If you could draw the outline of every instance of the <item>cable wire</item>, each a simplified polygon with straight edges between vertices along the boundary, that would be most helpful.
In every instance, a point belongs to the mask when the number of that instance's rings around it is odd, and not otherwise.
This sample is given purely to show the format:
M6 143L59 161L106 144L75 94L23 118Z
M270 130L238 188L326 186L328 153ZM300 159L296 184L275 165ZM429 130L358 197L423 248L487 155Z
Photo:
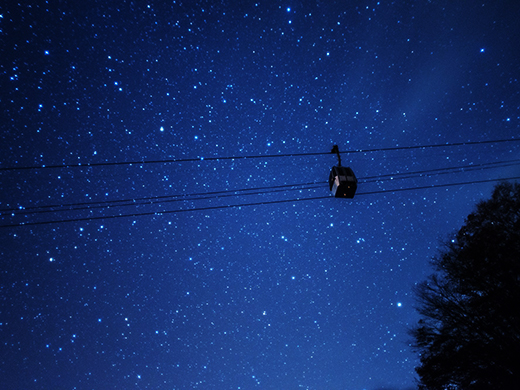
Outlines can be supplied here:
M23 226L31 226L85 221L106 220L120 218L125 218L145 216L172 214L187 212L215 210L265 205L270 204L293 203L303 201L325 199L333 199L329 196L322 196L270 201L237 204L217 206L211 206L185 209L167 210L148 212L135 213L106 216L98 216L48 221L23 222L15 224L0 225L0 228L16 227ZM391 193L398 192L447 187L458 186L482 183L510 180L519 180L520 176L514 176L505 178L476 180L472 181L443 184L435 184L427 186L382 190L358 193L357 196L362 195L367 195L378 194L387 192Z
M323 186L326 182L318 181L314 182L273 186L258 187L247 189L238 189L209 192L189 194L180 194L157 196L130 198L118 200L109 200L94 202L85 202L23 207L4 209L0 209L0 215L24 215L65 212L69 211L88 210L133 206L148 205L159 203L166 203L182 201L192 201L213 199L247 195L256 195L280 192L314 189ZM387 180L399 180L422 177L431 177L435 175L456 173L457 170L464 172L478 170L492 169L516 165L520 164L520 159L511 160L451 167L409 172L405 172L366 177L358 180L360 184L376 182L381 182Z
M315 152L313 153L294 153L270 155L235 156L215 157L204 157L177 159L155 160L148 160L124 162L118 162L80 163L70 164L52 165L12 167L0 167L0 171L12 171L29 170L50 169L83 168L107 166L116 166L125 165L130 166L134 165L157 164L193 162L210 161L258 159L286 157L299 157L308 156L329 155L333 153L329 152ZM520 138L480 141L461 142L455 143L434 144L410 146L399 146L386 148L356 149L340 152L340 154L367 153L388 151L420 149L446 147L475 145L496 143L519 142Z
M449 167L441 168L410 172L402 172L394 174L387 174L368 177L364 178L363 184L372 182L385 181L381 178L388 178L392 180L413 178L418 177L430 177L434 175L456 173L455 171L465 172L479 170L491 169L507 167L517 165L520 163L520 159L513 160L510 160L477 164L471 164L463 166Z
M390 193L399 192L413 190L418 190L436 188L458 186L463 185L484 183L491 182L505 181L510 180L516 180L520 179L520 176L511 177L496 179L488 179L476 180L468 182L463 182L444 184L437 184L426 186L422 186L410 188L406 188L385 190L381 190L366 192L362 192L355 195L367 195L378 194L386 192L392 192Z
M312 185L322 185L326 182L320 181L314 182L273 186L258 187L246 189L239 189L208 192L187 194L180 194L130 198L118 200L109 200L94 202L84 202L48 205L24 207L5 209L0 209L0 215L19 214L28 214L32 212L41 212L48 211L39 209L53 209L57 208L65 211L94 208L98 205L105 205L102 207L115 207L129 205L146 204L157 203L153 201L166 199L166 201L188 201L227 197L237 195L262 194L272 192L281 192L276 190L286 188L287 191L314 188L319 188ZM86 206L83 208L74 208L78 206ZM61 211L59 210L49 210L49 212ZM295 187L303 187L301 188L293 188Z
M39 206L43 208L52 208L44 210L37 210L26 212L26 208L12 210L10 213L2 212L0 215L26 215L46 213L52 213L83 210L106 209L118 207L132 206L151 205L159 203L167 203L183 201L193 201L214 199L218 199L237 196L260 195L291 191L297 191L321 188L326 183L322 181L319 185L307 186L295 189L298 185L289 185L270 187L263 187L266 188L257 192L250 189L216 192L212 193L234 192L233 193L216 195L190 197L187 195L184 197L175 198L175 196L162 196L141 198L141 201L132 200L112 201L108 201L106 205L102 202L89 203L83 202L85 206L64 208L60 206ZM293 188L273 189L278 187L291 187ZM113 202L126 202L119 204L110 204ZM253 192L236 193L242 191L251 191ZM204 195L204 193L199 194L193 194L190 196L197 195ZM38 209L37 205L31 209ZM79 204L68 204L76 206ZM166 198L174 198L172 199L164 199Z

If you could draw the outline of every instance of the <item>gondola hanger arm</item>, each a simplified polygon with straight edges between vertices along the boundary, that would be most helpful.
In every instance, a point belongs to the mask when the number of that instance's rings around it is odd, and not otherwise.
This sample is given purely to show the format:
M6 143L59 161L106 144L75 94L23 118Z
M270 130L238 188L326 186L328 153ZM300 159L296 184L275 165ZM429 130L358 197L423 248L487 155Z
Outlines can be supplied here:
M333 145L333 149L332 147L331 153L333 153L337 154L338 160L338 166L341 166L341 158L338 145Z

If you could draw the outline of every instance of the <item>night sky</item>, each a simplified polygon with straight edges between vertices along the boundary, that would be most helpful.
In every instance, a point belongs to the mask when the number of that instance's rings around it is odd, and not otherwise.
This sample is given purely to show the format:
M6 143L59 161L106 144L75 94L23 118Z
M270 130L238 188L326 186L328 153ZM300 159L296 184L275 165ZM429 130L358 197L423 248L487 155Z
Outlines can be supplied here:
M2 389L406 389L415 387L417 358L406 330L418 321L412 288L433 271L429 263L479 200L489 197L497 179L520 176L520 45L520 1L200 1L58 1L2 5L0 11L0 352L0 380ZM332 198L327 182L330 169L339 160L329 151L337 143L344 165L352 168L360 181L354 199Z

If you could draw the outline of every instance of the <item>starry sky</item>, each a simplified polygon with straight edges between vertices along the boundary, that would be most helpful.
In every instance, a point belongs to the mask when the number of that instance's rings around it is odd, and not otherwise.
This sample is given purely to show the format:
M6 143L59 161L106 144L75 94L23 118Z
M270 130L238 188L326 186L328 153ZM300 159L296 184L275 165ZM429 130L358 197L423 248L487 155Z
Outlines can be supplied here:
M3 4L0 10L0 211L0 380L4 389L315 389L380 390L415 388L417 358L406 330L418 321L412 287L432 272L429 263L479 200L489 197L497 179L520 176L519 14L518 1L245 1L56 1ZM337 143L344 165L352 168L360 181L354 199L335 199L329 194L328 174L338 157L329 151Z

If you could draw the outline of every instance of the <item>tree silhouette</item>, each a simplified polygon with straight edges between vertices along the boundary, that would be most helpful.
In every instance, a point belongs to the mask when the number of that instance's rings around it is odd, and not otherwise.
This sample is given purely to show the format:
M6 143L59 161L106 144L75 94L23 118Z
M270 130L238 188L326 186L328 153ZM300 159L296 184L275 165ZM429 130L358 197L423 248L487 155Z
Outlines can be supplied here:
M496 186L491 198L478 204L475 211L468 216L463 227L432 262L436 272L416 287L417 309L421 317L417 326L411 330L415 346L420 354L421 365L415 369L420 377L419 389L520 389L520 184L503 183Z

